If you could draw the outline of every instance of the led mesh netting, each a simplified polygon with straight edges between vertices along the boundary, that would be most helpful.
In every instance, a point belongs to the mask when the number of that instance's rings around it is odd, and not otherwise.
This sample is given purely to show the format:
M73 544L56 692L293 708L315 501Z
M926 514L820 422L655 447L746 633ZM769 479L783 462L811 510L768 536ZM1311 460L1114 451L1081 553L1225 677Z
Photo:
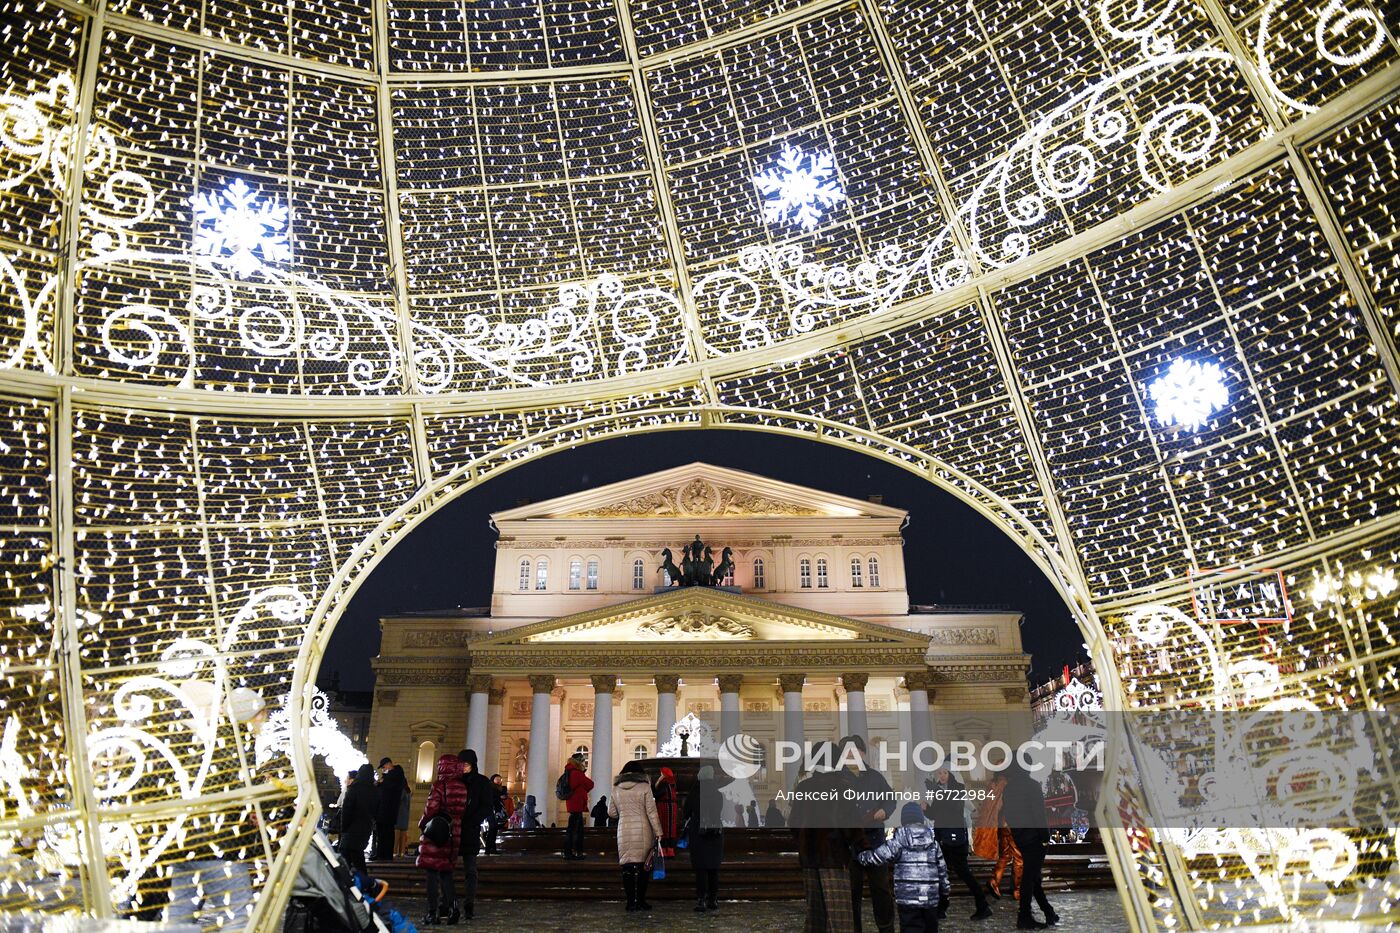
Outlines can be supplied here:
M889 0L492 0L297 0L5 0L0 97L0 440L5 614L0 652L0 909L158 917L196 860L252 880L256 907L207 905L205 921L273 928L318 810L308 748L259 759L245 723L251 701L306 717L321 650L347 598L390 546L438 505L503 469L561 448L637 431L724 426L808 436L894 462L955 493L1018 541L1074 608L1110 702L1124 708L1378 708L1396 701L1400 470L1398 335L1396 25L1368 0L896 3ZM1153 829L1136 774L1119 774L1104 800L1118 827L1104 838L1132 925L1143 930L1382 915L1397 897L1393 835L1371 831L1176 832ZM1224 569L1224 582L1280 571L1293 605L1284 624L1227 626L1200 617L1191 575Z

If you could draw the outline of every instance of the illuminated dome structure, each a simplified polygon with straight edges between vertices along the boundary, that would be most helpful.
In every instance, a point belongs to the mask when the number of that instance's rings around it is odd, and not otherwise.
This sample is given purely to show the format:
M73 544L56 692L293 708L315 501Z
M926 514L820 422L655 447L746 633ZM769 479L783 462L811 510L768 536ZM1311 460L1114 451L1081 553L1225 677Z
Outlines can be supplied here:
M1400 259L1396 24L1369 0L1255 0L909 3L886 0L313 0L6 0L0 68L0 490L5 612L0 647L0 907L129 916L161 909L189 861L221 861L258 891L250 930L273 927L318 810L308 748L259 764L246 732L269 709L309 718L319 656L346 601L385 552L437 506L497 473L550 452L629 432L726 426L807 436L893 462L954 493L1017 540L1074 609L1110 707L1379 709L1398 700L1396 563L1400 560ZM1103 797L1122 827L1104 835L1133 927L1145 930L1383 915L1396 898L1392 835L1332 830L1185 837L1151 828L1136 776L1120 773ZM1203 578L1250 594L1224 618L1199 600Z

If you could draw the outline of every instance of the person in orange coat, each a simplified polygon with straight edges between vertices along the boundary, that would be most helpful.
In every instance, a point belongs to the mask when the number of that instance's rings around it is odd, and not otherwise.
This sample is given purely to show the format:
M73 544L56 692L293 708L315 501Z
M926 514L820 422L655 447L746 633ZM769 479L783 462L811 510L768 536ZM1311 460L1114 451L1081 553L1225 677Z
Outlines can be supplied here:
M976 829L974 833L973 852L980 857L996 861L989 885L990 893L999 900L1002 896L1000 887L1007 866L1011 865L1013 886L1011 893L1012 899L1017 899L1020 890L1023 862L1020 852L1016 845L1010 828L1006 826L1001 814L1003 795L1007 779L1004 774L998 774L990 787L991 796L985 800L979 808L975 818Z

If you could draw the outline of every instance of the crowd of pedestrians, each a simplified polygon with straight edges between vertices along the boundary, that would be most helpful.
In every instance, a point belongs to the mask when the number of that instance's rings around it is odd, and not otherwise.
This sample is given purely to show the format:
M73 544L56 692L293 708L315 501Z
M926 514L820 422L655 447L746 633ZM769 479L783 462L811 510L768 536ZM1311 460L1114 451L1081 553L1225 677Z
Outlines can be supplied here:
M947 769L936 770L927 784L926 804L907 802L900 810L900 825L887 840L883 823L896 796L880 772L865 765L865 745L859 736L851 736L818 750L811 773L795 786L791 818L804 884L808 933L861 933L863 890L868 888L878 933L894 933L896 919L901 933L932 931L948 916L951 873L966 886L975 904L970 920L985 920L993 915L988 891L978 882L967 862L973 847L965 816L966 791L961 781ZM991 833L983 833L979 855L998 858L989 894L999 899L1004 867L1013 865L1013 885L1019 897L1017 929L1040 929L1057 924L1060 919L1046 898L1040 879L1048 840L1044 797L1039 782L1014 764L996 784L978 816L979 830L988 819ZM1043 912L1043 922L1034 916L1035 905Z
M1018 905L1017 929L1041 929L1060 920L1042 890L1042 872L1048 835L1041 784L1014 764L996 777L976 814L976 831L970 835L965 814L966 788L947 768L932 773L924 803L895 804L899 797L879 771L867 765L865 742L857 735L820 748L809 773L794 787L789 817L774 799L760 818L757 801L728 807L712 766L704 765L684 793L668 767L651 780L640 762L629 762L590 809L589 798L594 786L579 755L569 759L554 788L568 815L563 854L567 860L583 859L586 821L615 830L626 911L649 911L648 884L664 874L665 861L685 850L695 877L695 912L717 911L726 819L741 827L789 828L794 835L803 882L807 933L862 933L862 902L868 892L878 933L935 931L949 913L950 877L954 877L972 894L974 922L992 916L991 899L1000 900L1004 890ZM539 828L540 815L533 795L517 808L500 775L482 776L475 750L441 755L419 824L416 866L425 872L428 910L420 925L452 924L473 916L478 883L477 856L495 853L500 827ZM371 841L376 860L405 854L411 790L401 767L386 757L377 769L366 763L347 778L339 809L340 850L354 870L364 873ZM988 885L982 886L968 865L971 853L996 862ZM886 823L897 809L900 823L887 838Z

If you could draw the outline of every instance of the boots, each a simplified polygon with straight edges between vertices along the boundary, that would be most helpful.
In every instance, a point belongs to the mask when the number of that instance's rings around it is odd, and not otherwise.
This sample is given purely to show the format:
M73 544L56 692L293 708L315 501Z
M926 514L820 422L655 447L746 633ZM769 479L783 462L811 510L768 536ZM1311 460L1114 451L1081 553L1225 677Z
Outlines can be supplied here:
M1047 907L1044 908L1045 918L1045 922L1047 926L1054 926L1058 924L1060 918L1055 911Z
M702 913L706 911L706 900L704 896L697 896L696 905L693 912Z
M646 899L647 888L650 880L650 873L644 864L636 868L636 909L644 911L651 910L652 906Z
M459 907L454 903L451 908L441 912L439 916L439 923L447 925L455 925L459 922L461 915Z
M624 890L626 898L626 911L630 912L638 910L636 865L628 864L622 868Z
M1046 924L1035 919L1032 914L1024 913L1018 915L1016 929L1042 929L1046 928Z
M716 894L708 894L704 901L706 909L712 911L717 909Z

